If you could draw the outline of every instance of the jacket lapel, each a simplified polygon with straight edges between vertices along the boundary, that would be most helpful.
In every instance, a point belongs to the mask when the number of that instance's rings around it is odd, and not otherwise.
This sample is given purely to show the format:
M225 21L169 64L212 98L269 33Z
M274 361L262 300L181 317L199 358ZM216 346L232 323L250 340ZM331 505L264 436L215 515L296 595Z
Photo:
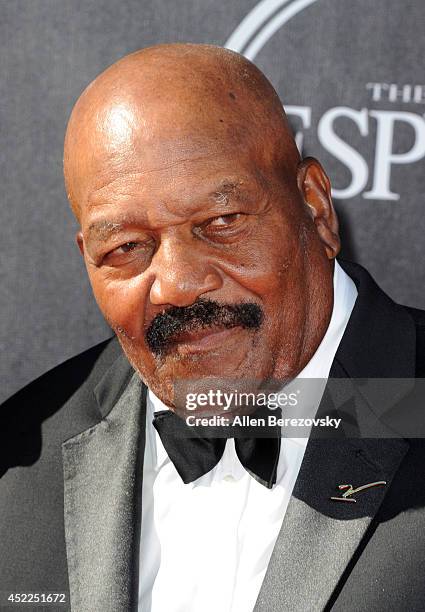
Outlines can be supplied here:
M138 554L140 527L143 454L144 448L146 388L125 358L121 355L95 388L95 393L103 419L93 427L64 442L62 446L64 477L64 502L65 530L72 612L87 610L94 612L127 612L137 608L138 564Z
M308 445L299 476L279 534L255 608L255 612L289 611L293 612L316 611L323 610L328 602L382 502L391 481L408 447L404 440L311 440ZM340 495L336 487L340 484L351 484L355 487L378 481L386 481L388 485L369 489L356 495L356 503L330 500L330 496Z
M383 384L350 385L350 378L415 378L415 333L413 321L405 311L396 305L380 290L366 271L359 266L340 262L344 269L356 283L359 295L332 366L330 379L343 378L342 384L328 384L319 409L321 413L347 412L347 407L355 406L355 412L347 415L354 418L348 426L343 439L310 439L284 520L255 607L254 612L322 610L328 606L354 555L361 550L360 544L372 522L409 447L406 441L395 436L385 423L385 411L390 409L394 402ZM374 487L355 495L356 502L334 501L329 497L341 495L336 487L341 484L352 484L354 488L378 481L385 481L387 485ZM367 431L373 431L373 439L361 437L359 418L367 424ZM401 381L400 395L406 395L411 388L411 382Z

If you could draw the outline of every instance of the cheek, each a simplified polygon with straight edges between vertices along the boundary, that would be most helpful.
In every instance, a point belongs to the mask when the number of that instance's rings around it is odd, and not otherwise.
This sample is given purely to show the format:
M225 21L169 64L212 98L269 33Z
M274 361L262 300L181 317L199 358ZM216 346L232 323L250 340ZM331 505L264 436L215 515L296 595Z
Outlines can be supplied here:
M121 281L109 278L105 273L97 271L89 275L93 290L94 295L100 309L105 318L114 329L120 328L124 331L126 335L132 338L136 338L142 333L145 314L145 301L146 289L140 277L129 280Z
M272 240L256 242L256 249L247 249L244 254L244 265L239 268L235 267L233 273L233 278L252 294L258 297L262 305L265 316L265 324L263 328L263 339L273 355L282 349L282 342L289 347L296 344L303 329L305 320L308 295L305 270L306 264L306 257L299 239L295 236L281 235L275 234Z
M260 237L248 245L242 245L235 253L235 258L227 267L226 273L235 281L259 297L266 307L281 301L283 297L288 295L290 290L302 264L302 259L300 255L299 242L294 238L276 233L271 236Z

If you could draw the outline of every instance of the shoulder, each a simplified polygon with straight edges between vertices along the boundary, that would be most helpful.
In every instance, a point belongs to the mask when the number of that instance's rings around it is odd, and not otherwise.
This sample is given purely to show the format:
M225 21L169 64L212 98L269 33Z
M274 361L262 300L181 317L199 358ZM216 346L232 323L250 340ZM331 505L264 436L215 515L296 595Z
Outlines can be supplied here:
M419 378L425 378L425 311L415 308L403 306L403 307L413 319L416 331L416 361L417 369L416 376Z
M416 327L418 327L421 331L425 330L425 310L404 306L403 307L407 311L413 319L415 323Z
M98 382L122 353L119 342L114 338L98 344L57 366L23 388L3 403L0 407L0 445L0 456L5 452L9 461L14 455L21 465L33 461L40 451L43 439L49 444L59 443L99 421L100 415L93 391Z
M30 400L32 404L37 398L66 401L74 392L84 384L91 387L95 386L97 381L101 378L104 372L108 369L121 353L121 349L117 340L113 337L98 344L56 366L21 389L2 404L2 409Z

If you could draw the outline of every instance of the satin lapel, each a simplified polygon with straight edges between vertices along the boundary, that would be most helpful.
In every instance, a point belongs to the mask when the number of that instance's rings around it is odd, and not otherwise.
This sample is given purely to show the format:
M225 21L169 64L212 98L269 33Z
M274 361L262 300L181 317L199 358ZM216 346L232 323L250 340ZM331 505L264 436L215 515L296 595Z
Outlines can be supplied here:
M144 441L146 389L124 358L120 358L97 387L95 394L100 402L100 409L105 418L93 427L77 435L62 445L64 476L64 500L65 528L72 612L87 610L91 612L128 612L137 608L138 558Z
M363 538L387 491L390 483L408 447L404 440L360 440L310 440L307 448L298 479L281 528L255 608L255 612L299 612L323 610L336 587L343 573ZM336 487L340 484L351 484L355 487L380 480L386 481L388 485L370 489L356 495L356 503L329 500L331 496L340 495Z

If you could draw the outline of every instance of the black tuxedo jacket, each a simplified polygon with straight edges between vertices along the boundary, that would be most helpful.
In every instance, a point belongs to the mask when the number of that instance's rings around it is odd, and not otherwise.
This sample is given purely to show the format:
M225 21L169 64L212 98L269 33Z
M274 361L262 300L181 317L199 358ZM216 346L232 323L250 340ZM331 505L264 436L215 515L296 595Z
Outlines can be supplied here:
M67 593L67 605L52 608L84 612L125 612L136 609L139 572L139 543L146 390L130 366L115 339L107 341L62 364L21 390L1 407L0 488L0 589L4 601L7 593ZM370 439L352 438L329 440L310 439L288 509L255 607L255 612L323 610L377 611L392 610L411 612L425 610L425 446L422 438L396 436ZM331 377L408 379L425 376L425 312L396 305L378 287L366 271L358 265L339 262L357 285L359 295L332 366ZM355 486L380 480L388 485L371 489L354 503L331 502L337 484L351 483ZM387 398L368 397L367 388L363 397L364 405L385 415ZM421 417L423 407L418 405L415 418ZM140 407L129 412L129 404Z

